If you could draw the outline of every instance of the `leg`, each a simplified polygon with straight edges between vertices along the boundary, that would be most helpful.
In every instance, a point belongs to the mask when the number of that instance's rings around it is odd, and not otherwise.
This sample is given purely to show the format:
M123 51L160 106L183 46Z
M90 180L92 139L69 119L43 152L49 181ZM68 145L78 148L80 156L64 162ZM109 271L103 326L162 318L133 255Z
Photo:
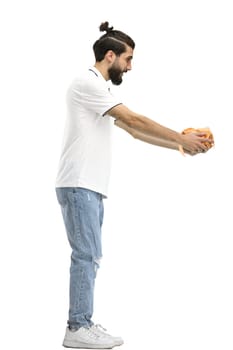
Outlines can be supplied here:
M93 325L92 319L93 309L94 285L97 271L99 265L99 261L102 255L101 240L101 228L103 220L103 202L102 195L86 189L80 188L56 188L58 200L61 206L64 221L69 242L72 249L70 273L70 298L69 319L68 323L71 328L89 327Z

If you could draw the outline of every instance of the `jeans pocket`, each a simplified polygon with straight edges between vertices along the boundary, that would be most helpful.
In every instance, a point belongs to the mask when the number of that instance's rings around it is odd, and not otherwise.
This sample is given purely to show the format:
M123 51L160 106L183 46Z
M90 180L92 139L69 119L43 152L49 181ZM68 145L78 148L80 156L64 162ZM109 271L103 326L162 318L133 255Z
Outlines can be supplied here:
M57 199L59 204L63 207L65 206L67 202L67 198L65 189L63 188L56 188L56 193Z

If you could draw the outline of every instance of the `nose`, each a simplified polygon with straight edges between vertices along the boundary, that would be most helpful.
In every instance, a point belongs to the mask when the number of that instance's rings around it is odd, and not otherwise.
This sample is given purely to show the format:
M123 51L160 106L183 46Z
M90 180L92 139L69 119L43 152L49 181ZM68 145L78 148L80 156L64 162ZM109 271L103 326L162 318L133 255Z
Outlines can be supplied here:
M127 65L127 71L130 71L132 68L132 63L130 61Z

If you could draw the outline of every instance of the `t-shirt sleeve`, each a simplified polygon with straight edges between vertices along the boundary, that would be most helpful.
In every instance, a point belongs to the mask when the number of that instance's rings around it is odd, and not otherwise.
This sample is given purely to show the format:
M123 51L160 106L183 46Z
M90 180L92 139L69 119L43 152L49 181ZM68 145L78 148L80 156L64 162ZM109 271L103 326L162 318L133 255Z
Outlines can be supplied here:
M100 78L94 77L92 80L83 82L77 86L73 86L73 97L76 101L81 103L87 109L98 114L103 115L107 114L108 111L115 106L121 104L122 102L112 94L110 90L106 84Z

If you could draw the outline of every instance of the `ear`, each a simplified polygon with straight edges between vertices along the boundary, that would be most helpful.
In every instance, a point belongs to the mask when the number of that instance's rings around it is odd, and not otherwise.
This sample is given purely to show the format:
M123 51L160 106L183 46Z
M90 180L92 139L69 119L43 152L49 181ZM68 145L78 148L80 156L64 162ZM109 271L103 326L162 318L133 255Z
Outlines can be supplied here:
M111 63L115 60L116 56L116 55L112 50L108 50L105 56L105 57L109 63Z

